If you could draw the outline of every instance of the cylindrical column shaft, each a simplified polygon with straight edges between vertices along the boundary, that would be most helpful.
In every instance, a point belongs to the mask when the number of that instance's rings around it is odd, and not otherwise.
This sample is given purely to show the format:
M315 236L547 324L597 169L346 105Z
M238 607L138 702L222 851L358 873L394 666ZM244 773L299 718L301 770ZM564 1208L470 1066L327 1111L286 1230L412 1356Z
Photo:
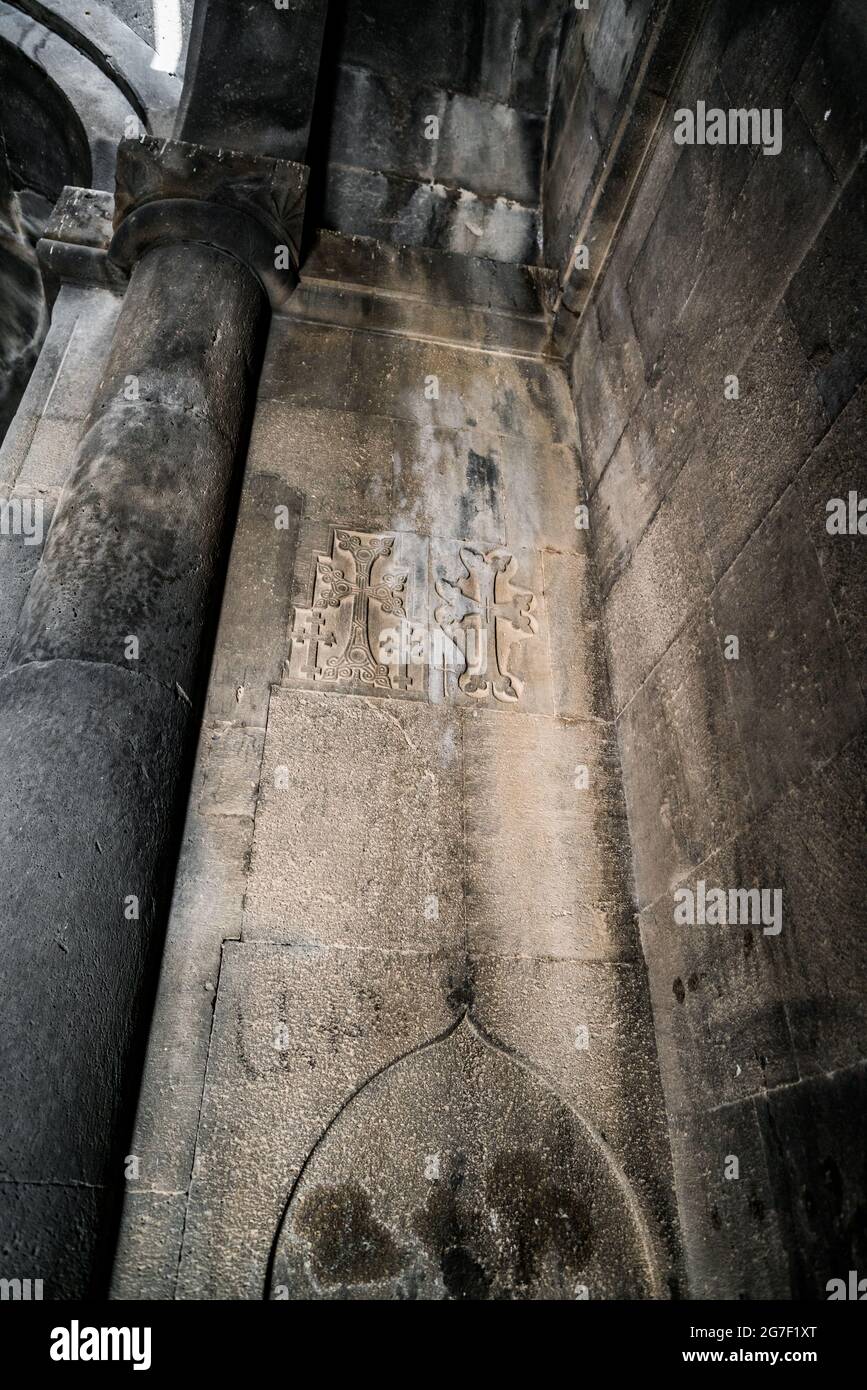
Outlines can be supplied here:
M211 623L218 599L236 469L270 310L257 278L232 256L200 244L174 244L149 250L133 271L106 369L22 615L7 670L0 678L0 856L3 864L0 963L0 1243L7 1277L43 1278L46 1299L99 1292L106 1278L114 1201L124 1182L123 1147L134 1103L141 1045L159 951L201 678L206 672Z

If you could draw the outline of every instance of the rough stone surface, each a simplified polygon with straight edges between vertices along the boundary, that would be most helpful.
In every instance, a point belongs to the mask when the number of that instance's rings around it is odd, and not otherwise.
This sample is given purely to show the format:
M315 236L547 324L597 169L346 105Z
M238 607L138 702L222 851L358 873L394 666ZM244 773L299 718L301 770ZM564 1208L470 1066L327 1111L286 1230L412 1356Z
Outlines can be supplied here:
M539 361L284 320L272 328L248 459L300 512L293 579L268 569L294 609L283 625L270 598L257 627L219 635L208 705L222 712L204 733L136 1137L151 1175L136 1191L189 1191L176 1297L321 1297L567 1297L567 1284L665 1294L677 1259L666 1138L632 910L625 817L587 534L576 529L577 461L567 383ZM521 1193L552 1124L561 1137L542 1189L580 1207L577 1159L582 1153L600 1228L583 1254L573 1242L559 1264L542 1206L531 1216ZM129 1203L114 1288L129 1297L140 1247L157 1286L174 1217ZM279 685L272 684L261 768L258 729L243 717L248 698L258 711L264 667L230 719L230 671L245 668L259 640L270 652L275 635L284 660ZM364 1097L393 1081L394 1180L370 1186ZM467 1172L467 1203L499 1202L500 1179L513 1194L512 1234L491 1244L461 1207L439 1213L455 1162ZM339 1166L351 1150L357 1178L328 1177L318 1219L291 1237L294 1197L334 1137ZM203 1021L202 979L223 939L211 1046L198 1030L192 1057L171 1063L189 1008ZM422 646L407 664L374 665L383 628L406 620ZM425 1139L426 1092L468 1098ZM241 505L235 551L249 553L258 519L245 495ZM228 614L238 612L255 573L240 567L229 580ZM515 1263L520 1223L540 1221L539 1250ZM361 1230L375 1230L385 1263L363 1266ZM433 1060L406 1093L407 1053ZM203 1097L194 1162L190 1155L195 1077ZM209 882L221 883L218 923L205 924ZM420 1237L415 1212L432 1194L431 1222ZM427 1155L441 1153L441 1180L424 1177ZM517 1114L512 1138L494 1117L511 1106ZM445 678L432 641L447 636ZM427 375L438 377L439 397L424 394ZM460 1020L469 1005L481 1021Z
M854 1268L863 1248L857 1226L864 1199L857 1121L833 1107L857 1095L864 1052L861 869L852 860L852 838L864 823L863 776L856 770L864 728L863 537L827 531L829 501L863 497L863 258L857 230L863 222L864 101L852 69L867 53L865 16L847 0L779 6L723 2L706 8L600 275L577 327L554 338L572 345L569 369L590 508L590 550L598 575L646 963L668 1112L689 1291L701 1298L823 1297L832 1268ZM783 135L779 155L744 146L673 145L674 112L697 104L780 109ZM771 937L752 924L691 926L674 920L675 891L724 887L781 892L783 929ZM602 41L601 25L587 20L559 50L553 113L587 108L591 84L583 68ZM547 228L557 226L564 146L581 138L568 127L549 143ZM589 219L588 245L606 237L602 172L591 189L602 211ZM578 150L575 175L585 179L593 162ZM725 1174L731 1156L740 1159L739 1181Z
M865 820L864 431L864 16L854 0L608 0L583 12L565 0L323 1L182 7L188 73L180 103L167 40L135 6L0 5L9 255L42 276L53 322L0 456L0 773L4 863L0 1247L52 1297L103 1293L112 1252L114 1298L518 1301L579 1298L824 1298L827 1280L864 1265ZM675 111L701 103L781 112L782 148L674 143ZM17 517L32 502L56 513L46 542L27 547ZM7 336L17 392L33 358L20 321ZM716 887L730 908L725 923L681 911ZM836 497L848 521L842 535L826 525Z

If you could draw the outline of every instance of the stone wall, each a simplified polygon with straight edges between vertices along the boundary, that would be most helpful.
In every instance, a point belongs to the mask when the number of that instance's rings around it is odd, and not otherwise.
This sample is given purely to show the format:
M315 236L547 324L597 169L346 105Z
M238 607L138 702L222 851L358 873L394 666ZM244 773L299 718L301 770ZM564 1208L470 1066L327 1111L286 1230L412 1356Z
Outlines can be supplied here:
M606 164L624 99L629 89L633 64L647 39L652 0L589 0L589 8L568 7L559 36L543 174L542 172L545 263L565 273L574 242L574 234Z
M585 534L574 526L579 497L574 415L562 369L540 357L454 342L459 312L467 339L481 309L502 296L485 265L445 267L403 254L399 268L425 333L360 331L288 317L275 319L263 370L139 1113L113 1295L194 1298L488 1298L666 1296L678 1277L670 1167L646 988L632 910L624 809ZM344 650L359 586L368 588L370 643L406 614L418 644L374 671L362 648ZM472 669L434 639L469 628L488 643ZM400 280L388 256L358 261L393 286ZM377 310L371 286L359 290L365 318ZM295 308L311 303L302 278Z
M404 0L347 0L330 8L335 55L322 78L323 116L313 135L322 141L328 165L322 225L347 232L524 263L536 263L540 253L540 178L554 51L564 6L561 0L448 0L432 7L414 7L409 25Z
M605 271L582 318L571 367L634 858L643 947L650 976L691 1291L704 1297L823 1297L826 1281L865 1264L865 932L865 537L828 534L826 502L865 489L865 179L867 12L854 0L746 4L723 0L711 6L682 69ZM674 110L707 106L780 108L783 148L769 157L754 147L675 145ZM675 890L710 886L781 889L784 923L778 936L753 926L682 926L673 921ZM552 248L579 202L592 159L563 179L570 122L556 113L545 217ZM589 81L592 47L571 96L560 79L555 113L582 102L602 135L609 85ZM620 13L626 55L644 6L605 5L594 30Z

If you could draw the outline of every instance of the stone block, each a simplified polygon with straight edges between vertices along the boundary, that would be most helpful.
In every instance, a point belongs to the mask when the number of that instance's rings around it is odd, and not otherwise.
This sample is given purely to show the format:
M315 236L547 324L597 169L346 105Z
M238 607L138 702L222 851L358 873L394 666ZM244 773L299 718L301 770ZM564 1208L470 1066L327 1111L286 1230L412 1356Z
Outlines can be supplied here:
M775 1086L791 1083L798 1077L797 1057L788 1025L781 966L789 950L790 918L786 892L773 855L756 831L749 828L707 858L641 913L641 941L648 965L661 1068L670 1112L698 1111L741 1100ZM727 919L730 892L753 889L783 892L781 912L777 918L774 898L765 899L769 929L753 919L752 906L733 922ZM676 910L683 916L682 889L691 891L698 920L701 896L719 888L726 896L726 923L716 924L675 920Z
M454 188L393 174L333 165L328 168L323 227L361 237L378 238L413 247L426 247L519 265L537 265L540 261L540 210L503 197L480 196L465 188Z
M867 17L858 0L832 0L817 39L804 61L793 90L800 109L807 121L813 136L841 183L846 181L867 146L867 98L861 78L867 50Z
M646 388L643 358L634 329L625 291L614 283L603 288L598 302L589 306L582 317L581 334L572 367L574 399L581 433L582 455L588 489L593 489L605 469L630 417Z
M429 142L434 151L436 181L445 185L470 189L478 194L507 199L528 206L537 206L540 199L539 181L545 126L543 117L500 103L493 103L460 93L444 93L439 141Z
M174 1299L188 1194L136 1192L128 1195L124 1204L110 1295L111 1301L169 1301Z
M782 150L776 157L756 156L731 215L720 234L713 259L704 268L679 321L682 340L675 353L678 364L688 362L699 390L706 423L713 423L727 404L723 395L725 375L738 371L759 331L809 247L837 195L837 186L794 103L784 108ZM768 227L775 228L774 237L768 237Z
M233 943L226 947L203 1100L200 1131L178 1283L178 1297L262 1299L268 1290L269 1260L287 1202L304 1165L349 1101L385 1068L433 1042L453 1024L456 1010L447 1001L458 981L442 960L410 952L274 946ZM393 1115L380 1128L380 1148L386 1132L395 1133L400 1117ZM348 1236L344 1246L349 1257L354 1243ZM412 1154L423 1165L424 1154Z
M527 464L521 441L511 441L474 430L452 430L392 421L378 421L380 432L390 433L395 443L390 455L393 469L393 503L390 513L394 527L434 536L458 532L474 543L489 547L506 542L507 489L515 469Z
M734 634L739 642L739 658L726 662L728 685L746 759L754 805L757 812L834 755L858 729L864 717L863 698L845 647L814 548L805 535L802 513L791 491L774 508L720 582L713 595L714 621L721 641Z
M867 566L865 560L865 535L829 534L827 527L829 519L828 504L833 499L845 502L848 516L849 494L853 491L863 500L867 495L867 466L864 453L864 440L867 433L867 386L863 386L837 419L797 477L794 490L801 509L806 532L818 555L820 567L853 667L867 696Z
M863 306L867 297L867 272L863 258L854 249L867 237L867 165L862 164L845 188L786 291L785 301L805 353L816 374L817 387L830 420L836 418L867 374L867 328Z
M715 250L714 239L724 226L751 167L756 151L745 147L722 147L692 146L683 148L667 185L652 226L637 257L628 280L629 300L647 368L657 364L672 326L677 322L697 279ZM717 81L705 98L709 106L727 107L727 96ZM671 141L671 131L665 128L660 138L662 142ZM671 121L669 113L662 120Z
M708 605L701 607L670 647L620 717L618 728L639 902L649 905L668 892L690 865L698 865L745 824L750 811L750 790L744 755L728 691L719 634L712 621Z
M298 409L348 409L350 375L349 371L350 353L353 335L342 329L312 324L276 315L272 319L258 390L258 403L276 401Z
M773 955L780 996L785 1002L788 1028L801 1077L830 1073L860 1062L867 1046L867 1007L862 984L867 966L867 944L863 927L863 909L867 880L863 851L867 798L867 741L861 732L830 762L788 796L780 798L761 820L759 832L764 854L775 880L783 885L786 917L779 948Z
M515 435L535 442L575 444L574 416L565 376L541 359L498 357L422 342L379 335L354 334L350 407L363 413L390 416L423 426L478 429L486 434Z
M285 483L288 493L301 496L304 517L358 524L366 523L373 527L384 524L392 512L392 476L401 433L394 422L381 416L359 414L342 409L300 407L279 401L261 400L256 411L248 451L248 466L263 470Z
M603 596L607 595L618 575L622 572L696 443L699 427L697 397L689 374L666 370L646 391L628 423L590 500L590 521Z
M647 1222L648 1245L658 1262L659 1285L677 1278L678 1254L672 1195L671 1152L658 1078L652 1022L643 965L544 958L478 957L472 963L474 994L473 1017L484 1034L537 1070L593 1129L621 1167ZM633 1143L637 1127L643 1132L642 1144Z
M243 938L296 944L438 950L454 944L462 934L461 839L461 731L454 711L411 702L280 690L272 696Z
M139 1176L127 1180L127 1199L138 1193L178 1193L187 1191L192 1173L197 1129L224 943L240 937L247 871L253 836L253 823L248 817L204 816L192 802L180 855L146 1062L139 1096L134 1138L129 1142L140 1161Z
M739 399L726 401L720 414L720 428L706 450L693 459L701 478L701 518L708 555L715 580L721 577L795 474L828 424L816 387L815 380L784 307L773 316L738 375Z
M248 459L219 618L207 704L208 718L264 729L271 685L280 679L287 650L287 632L291 616L292 579L296 565L302 499L279 475L257 471L254 459Z
M672 1145L679 1210L681 1214L689 1296L694 1299L750 1300L789 1297L787 1232L775 1208L773 1189L756 1101L751 1099L719 1107L709 1105L691 1115L678 1117L672 1124ZM731 1158L739 1160L739 1178L725 1178L726 1166L732 1171Z
M467 927L472 951L479 955L576 958L589 961L629 957L635 948L627 853L626 827L616 746L605 729L593 724L560 724L550 719L527 717L505 719L484 711L465 715L464 758Z
M617 715L624 709L695 609L702 604L712 585L700 518L704 507L702 453L699 447L678 476L634 552L628 564L610 590L605 607L605 623L608 639L613 705Z
M555 714L561 718L582 720L607 719L612 715L603 633L594 568L588 556L564 554L548 551L542 557L545 597L548 614L548 633Z
M863 1063L831 1076L815 1078L773 1093L757 1106L774 1198L784 1223L790 1298L804 1300L828 1300L830 1280L842 1280L848 1288L850 1270L855 1269L861 1279L866 1260L863 1197L863 1157L867 1140L865 1129L865 1069Z
M81 419L52 418L40 417L18 470L17 477L18 485L25 489L37 491L44 490L60 491L71 474L78 446L82 437L83 423Z

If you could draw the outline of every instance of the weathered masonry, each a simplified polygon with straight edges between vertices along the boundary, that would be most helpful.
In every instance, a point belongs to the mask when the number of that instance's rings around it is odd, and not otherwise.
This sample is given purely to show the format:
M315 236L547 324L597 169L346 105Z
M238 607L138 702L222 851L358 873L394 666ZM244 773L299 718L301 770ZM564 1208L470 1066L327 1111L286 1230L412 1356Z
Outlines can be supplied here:
M181 0L161 29L142 4L0 1L0 863L0 1277L43 1281L45 1298L392 1299L825 1298L828 1281L867 1267L865 914L865 495L867 14L857 0L452 0L416 7L399 0Z

